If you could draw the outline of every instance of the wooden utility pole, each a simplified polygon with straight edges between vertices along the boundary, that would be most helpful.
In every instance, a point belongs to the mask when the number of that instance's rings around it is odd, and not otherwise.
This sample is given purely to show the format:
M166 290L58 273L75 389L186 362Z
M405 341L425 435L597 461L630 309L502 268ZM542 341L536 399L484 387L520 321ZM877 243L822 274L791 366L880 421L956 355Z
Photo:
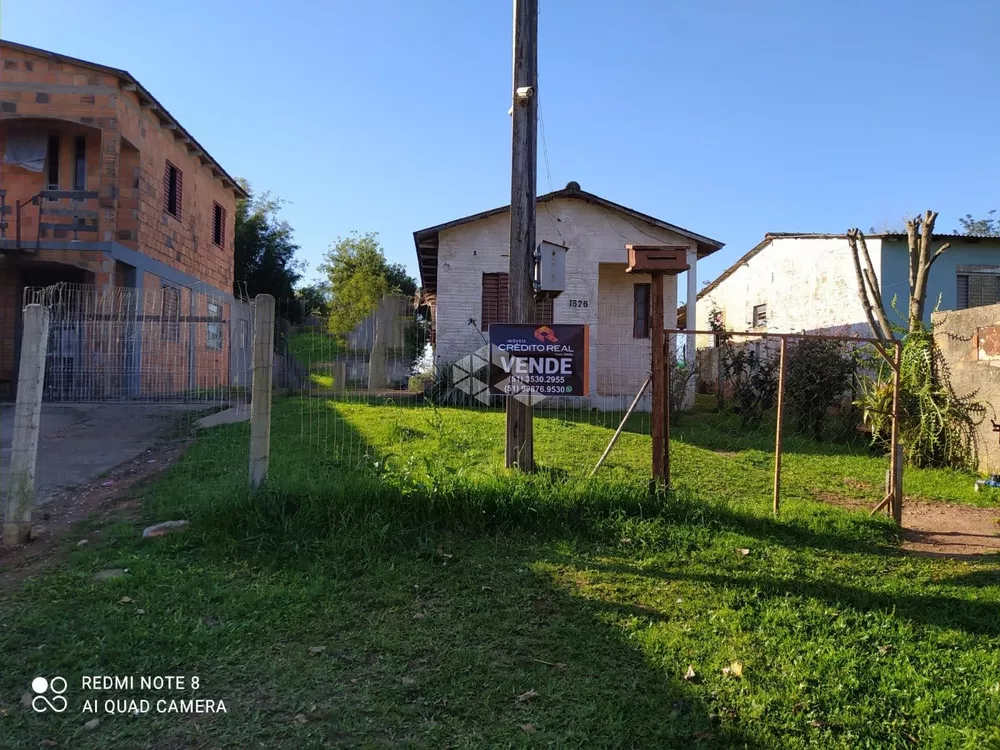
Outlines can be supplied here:
M777 517L780 510L780 485L783 445L783 429L785 389L787 337L781 337L780 342L779 369L777 400L776 435L773 489L773 514Z
M651 353L651 374L652 392L651 415L652 471L654 481L666 486L669 481L666 455L667 451L668 429L665 422L668 417L667 373L664 340L664 310L663 273L651 272L649 317L651 321L650 339Z
M511 186L508 323L516 324L535 323L535 309L533 275L535 240L537 125L537 0L514 0L512 111L512 161ZM531 405L509 395L506 400L506 439L505 464L508 468L517 467L524 471L532 471L534 467Z

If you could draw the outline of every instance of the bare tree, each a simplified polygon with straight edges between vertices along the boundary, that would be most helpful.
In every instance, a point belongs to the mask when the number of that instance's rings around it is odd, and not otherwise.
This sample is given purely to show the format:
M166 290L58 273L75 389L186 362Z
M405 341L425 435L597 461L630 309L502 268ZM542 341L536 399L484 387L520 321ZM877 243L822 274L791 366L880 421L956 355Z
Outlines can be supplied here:
M923 215L906 219L906 230L909 260L909 290L908 331L915 332L922 327L926 301L928 276L933 263L951 246L947 241L935 249L933 233L938 213L929 210ZM880 284L874 269L863 232L854 227L846 233L852 253L858 285L858 292L866 318L876 337L888 340L892 338L892 332L881 293Z

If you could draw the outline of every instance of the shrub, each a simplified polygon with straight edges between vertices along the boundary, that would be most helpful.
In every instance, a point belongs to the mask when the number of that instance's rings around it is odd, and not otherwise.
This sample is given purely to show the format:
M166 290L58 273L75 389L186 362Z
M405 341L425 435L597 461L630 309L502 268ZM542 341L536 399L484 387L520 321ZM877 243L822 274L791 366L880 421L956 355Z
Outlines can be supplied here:
M722 356L723 376L731 391L734 411L741 415L744 426L758 426L761 422L764 414L774 407L777 393L777 365L768 357L760 354L755 348L748 346L734 346L728 341Z
M850 395L854 364L841 342L816 339L801 339L786 352L785 379L785 405L791 416L791 423L798 432L822 440L826 416L830 408L841 404Z
M943 358L929 331L907 333L903 341L899 403L899 438L904 447L907 462L918 467L945 467L975 469L977 462L976 427L986 415L986 407L975 399L976 393L959 396L953 391ZM862 411L865 424L871 429L873 443L888 449L891 439L893 387L892 369L885 362L879 362L873 375L862 378L860 396L855 403Z

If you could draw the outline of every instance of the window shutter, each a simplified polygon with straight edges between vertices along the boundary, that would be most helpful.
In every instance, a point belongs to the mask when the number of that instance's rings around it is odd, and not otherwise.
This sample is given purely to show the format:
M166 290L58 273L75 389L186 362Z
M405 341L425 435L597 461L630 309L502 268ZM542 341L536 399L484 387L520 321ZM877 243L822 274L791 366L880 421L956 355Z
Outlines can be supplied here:
M957 275L957 292L956 309L962 310L969 307L969 275Z
M506 323L508 318L508 296L509 292L508 275L504 273L482 274L481 330L486 331L491 323Z
M178 169L175 168L176 180L176 217L181 220L182 214L182 172Z
M221 240L220 245L225 247L226 243L227 212L225 208L221 208L221 221L220 234Z
M978 275L971 275L969 278L969 307L977 307L985 304L984 299L983 277Z
M168 161L165 166L163 181L163 210L169 213L170 207L170 174L171 166Z

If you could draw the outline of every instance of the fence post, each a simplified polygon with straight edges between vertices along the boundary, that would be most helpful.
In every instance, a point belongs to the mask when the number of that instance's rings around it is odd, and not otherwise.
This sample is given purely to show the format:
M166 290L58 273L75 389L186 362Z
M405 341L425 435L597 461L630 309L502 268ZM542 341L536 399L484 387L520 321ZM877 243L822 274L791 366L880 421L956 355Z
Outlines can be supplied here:
M35 493L34 483L36 467L50 312L48 308L39 304L29 304L23 310L23 333L15 411L10 466L10 483L4 520L3 541L8 546L27 542L31 526L31 516Z
M250 487L255 489L261 486L265 480L268 473L274 348L275 298L268 294L256 295L254 310L252 395L251 406L251 424L249 470Z
M902 522L902 507L903 503L902 484L902 447L899 443L899 395L901 376L902 343L897 340L893 366L893 391L891 437L891 455L890 459L891 479L891 497L890 504L892 517L899 526Z
M780 340L779 371L777 401L776 434L773 492L773 513L777 517L780 507L780 480L782 457L783 423L785 380L785 370L787 338L782 336Z

